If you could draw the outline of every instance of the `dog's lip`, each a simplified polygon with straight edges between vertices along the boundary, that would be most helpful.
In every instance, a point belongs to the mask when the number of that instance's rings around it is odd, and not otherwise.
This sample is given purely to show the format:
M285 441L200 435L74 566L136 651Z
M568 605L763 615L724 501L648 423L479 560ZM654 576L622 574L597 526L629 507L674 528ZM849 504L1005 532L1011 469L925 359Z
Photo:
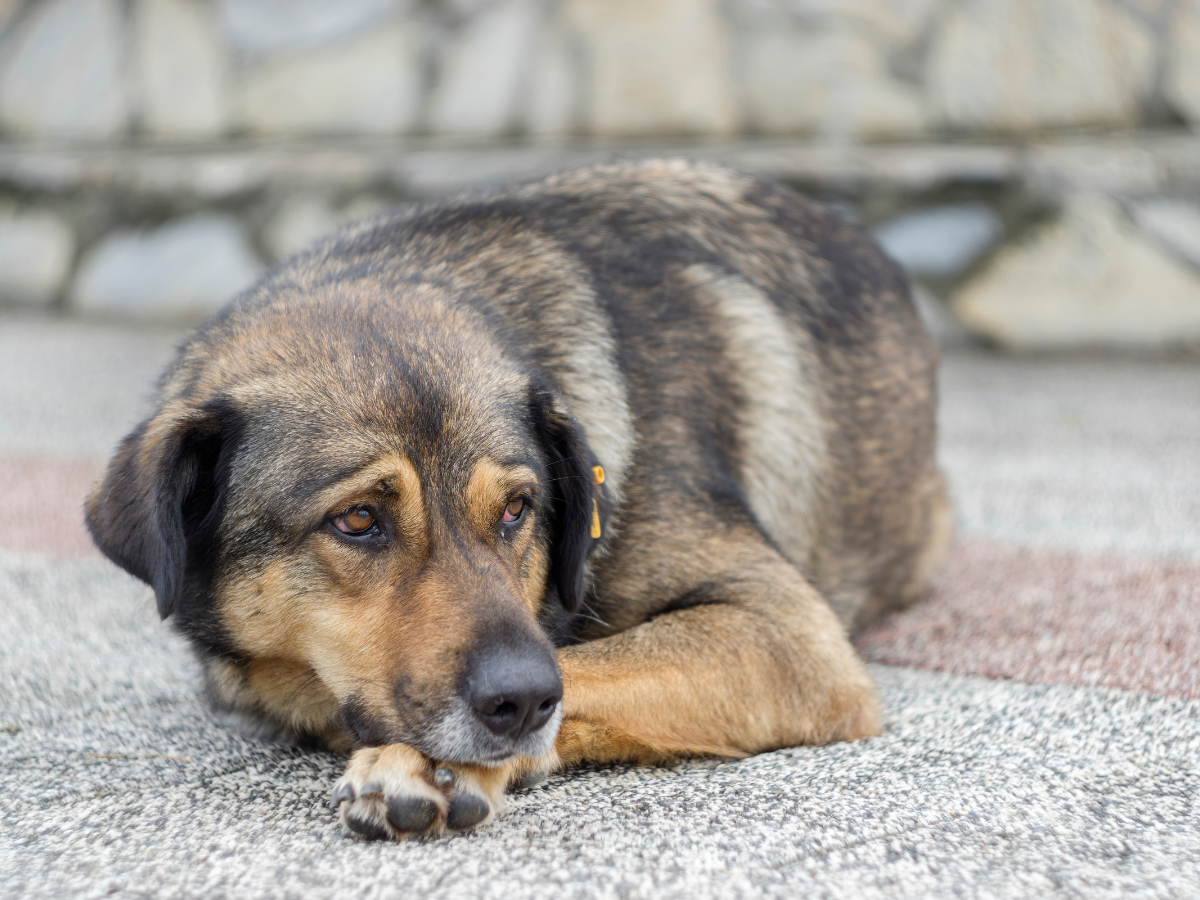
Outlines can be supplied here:
M396 734L397 742L407 744L431 759L460 764L496 767L523 756L541 757L552 751L561 724L562 706L561 700L550 719L540 728L515 741L495 736L479 722L473 713L460 698L430 724L420 729L408 727Z
M445 754L432 747L425 747L413 741L409 746L415 746L429 757L459 764L492 767L500 766L520 756L529 755L529 751L518 745L504 748L495 748L477 751L466 754Z
M513 750L493 751L489 753L473 753L469 755L441 754L434 750L417 747L418 750L433 759L440 759L447 762L463 765L476 765L491 767L502 765L520 755L518 751Z
M518 754L514 752L508 752L479 757L471 762L475 764L487 766L493 766L502 764L516 757Z

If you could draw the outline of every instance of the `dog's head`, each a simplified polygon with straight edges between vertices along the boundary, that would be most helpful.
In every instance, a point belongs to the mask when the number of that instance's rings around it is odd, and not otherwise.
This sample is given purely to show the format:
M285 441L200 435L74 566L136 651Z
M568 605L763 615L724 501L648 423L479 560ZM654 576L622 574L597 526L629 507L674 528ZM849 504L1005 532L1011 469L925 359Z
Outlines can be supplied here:
M430 301L406 304L310 298L236 310L185 346L161 390L159 410L125 440L86 507L95 542L109 558L154 588L159 610L192 639L230 693L295 731L319 730L335 720L362 746L402 741L439 760L484 763L550 751L560 717L562 688L548 629L581 604L596 512L605 513L603 488L594 485L587 440L550 384L497 339L468 308Z

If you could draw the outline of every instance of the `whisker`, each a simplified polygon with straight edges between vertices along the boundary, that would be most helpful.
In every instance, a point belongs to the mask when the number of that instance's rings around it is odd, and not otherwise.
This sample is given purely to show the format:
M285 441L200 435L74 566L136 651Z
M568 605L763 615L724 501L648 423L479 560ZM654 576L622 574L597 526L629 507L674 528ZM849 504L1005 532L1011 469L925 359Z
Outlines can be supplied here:
M315 670L309 670L308 678L307 676L288 697L286 701L289 704L295 700L315 682L319 681L319 677Z
M581 608L583 611L575 614L589 621L594 622L604 627L609 627L608 623L599 617L595 610L585 602L581 602Z

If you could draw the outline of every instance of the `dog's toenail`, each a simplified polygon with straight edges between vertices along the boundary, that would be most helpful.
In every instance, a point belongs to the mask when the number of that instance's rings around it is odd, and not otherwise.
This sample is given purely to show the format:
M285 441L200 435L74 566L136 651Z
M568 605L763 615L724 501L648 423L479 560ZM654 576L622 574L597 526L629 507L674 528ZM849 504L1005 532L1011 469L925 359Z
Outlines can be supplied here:
M364 819L348 814L345 818L346 825L354 832L368 839L377 840L389 838L388 832L381 826L370 820Z
M489 806L484 800L470 793L460 793L451 803L447 818L447 827L457 830L471 828L485 819L489 812Z
M382 794L383 790L382 786L379 782L371 781L364 785L361 790L361 796L364 797Z
M336 786L331 795L330 802L330 806L335 809L339 807L342 802L355 800L355 792L353 786L348 783L344 783Z
M454 784L455 778L454 773L446 767L436 769L433 779L435 786L444 790L450 787Z
M387 806L387 817L390 824L399 831L406 832L421 832L427 829L432 823L437 814L437 807L433 802L425 798L407 797L389 799Z

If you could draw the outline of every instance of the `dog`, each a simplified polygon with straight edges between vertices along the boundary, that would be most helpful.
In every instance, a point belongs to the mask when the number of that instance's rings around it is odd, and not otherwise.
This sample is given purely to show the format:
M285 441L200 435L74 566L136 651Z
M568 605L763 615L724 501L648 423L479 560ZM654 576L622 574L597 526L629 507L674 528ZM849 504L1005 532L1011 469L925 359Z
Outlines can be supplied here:
M664 159L587 168L498 191L399 210L346 228L268 275L185 341L161 382L154 412L123 441L85 508L91 535L107 558L153 587L159 609L197 650L211 702L299 740L350 755L330 800L351 832L372 839L469 830L500 811L506 790L573 764L653 764L700 756L730 757L878 735L882 724L876 693L847 633L923 593L948 551L952 516L935 458L936 352L916 316L904 276L863 231L836 211L775 185L717 167Z

